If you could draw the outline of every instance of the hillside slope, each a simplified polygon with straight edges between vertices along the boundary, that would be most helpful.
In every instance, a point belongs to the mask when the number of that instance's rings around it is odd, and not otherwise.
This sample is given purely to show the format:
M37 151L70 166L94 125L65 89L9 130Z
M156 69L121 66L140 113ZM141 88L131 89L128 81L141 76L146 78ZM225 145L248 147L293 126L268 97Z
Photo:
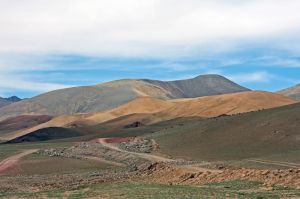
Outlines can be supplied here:
M28 115L33 114L52 115L54 116L81 113L97 112L111 109L117 107L141 96L148 96L160 99L173 99L185 97L196 97L244 91L249 90L236 84L221 76L215 75L206 75L187 80L171 81L167 82L150 80L120 80L106 83L94 86L77 87L53 91L33 98L29 99L1 108L0 113L0 120L19 115Z
M29 129L40 124L47 122L53 118L51 116L43 115L33 115L35 116L29 115L22 115L20 116L9 118L0 122L0 140L1 138L1 137L6 135L10 133L14 133L18 131L23 131L27 129Z
M182 117L215 117L220 115L241 113L287 105L288 104L295 103L295 101L281 95L267 92L257 91L250 91L246 92L205 97L174 100L166 101L148 97L144 97L138 98L117 108L102 112L85 114L69 115L56 117L49 121L24 131L17 131L1 138L4 139L12 139L43 128L54 127L63 127L76 128L81 127L94 126L115 119L114 126L123 126L130 125L135 122L139 122L144 125L151 124L162 121ZM117 120L117 118L122 118L121 120ZM111 125L112 128L115 128Z
M297 85L296 85L292 87L278 91L278 93L292 98L295 99L300 100L300 84L299 84Z
M1 98L0 96L0 108L8 105L12 103L10 102L4 98Z
M300 152L300 104L298 103L282 107L254 112L208 119L205 120L197 119L185 122L172 128L167 128L150 136L156 140L159 144L162 152L177 157L182 157L201 160L236 160L248 158L256 158L274 155L283 155L287 153L293 154L296 151Z

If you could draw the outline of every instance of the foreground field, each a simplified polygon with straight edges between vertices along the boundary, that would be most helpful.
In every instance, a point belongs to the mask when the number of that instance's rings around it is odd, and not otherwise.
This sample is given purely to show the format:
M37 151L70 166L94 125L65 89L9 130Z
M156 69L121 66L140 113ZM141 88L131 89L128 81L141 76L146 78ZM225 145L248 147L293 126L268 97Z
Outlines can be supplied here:
M276 170L239 169L229 168L210 169L206 167L218 166L213 163L183 161L164 157L160 154L151 152L154 143L140 139L116 139L112 138L80 143L50 143L6 145L5 150L13 156L25 150L36 149L40 150L21 158L15 167L2 174L0 180L0 198L101 198L110 199L171 198L251 198L295 198L300 197L299 182L300 169ZM110 143L116 140L125 140L128 142Z
M295 190L279 187L275 187L274 190L265 190L260 182L242 181L229 181L227 182L208 184L201 186L174 185L154 184L148 184L128 182L118 183L105 183L89 186L83 186L75 190L55 190L46 192L30 193L0 193L0 197L5 198L12 198L16 197L29 198L67 198L74 199L87 198L120 199L146 199L150 198L157 199L162 199L166 198L179 199L216 198L238 198L243 199L256 198L254 199L270 198L274 199L279 198L292 198L300 197L300 192Z

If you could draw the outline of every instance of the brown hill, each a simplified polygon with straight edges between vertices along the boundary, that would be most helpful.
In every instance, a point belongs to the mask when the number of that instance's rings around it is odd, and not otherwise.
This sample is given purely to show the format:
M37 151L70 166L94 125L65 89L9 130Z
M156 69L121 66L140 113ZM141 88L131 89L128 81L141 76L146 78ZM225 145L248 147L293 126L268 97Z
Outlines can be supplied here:
M239 93L189 99L183 99L167 101L146 97L139 98L117 108L107 111L96 113L61 116L55 118L50 121L26 130L17 132L6 137L6 139L11 139L43 128L54 127L70 127L74 128L88 126L93 126L105 122L119 118L123 118L120 120L115 120L114 124L119 127L118 122L124 126L129 125L134 122L142 120L143 124L149 124L181 117L214 117L226 114L228 115L265 109L282 106L297 102L296 101L278 94L260 91L248 91Z
M153 98L146 97L142 97L134 100L117 108L102 112L96 113L69 115L58 116L47 122L33 127L29 129L17 131L13 132L15 133L8 134L1 139L12 139L19 136L44 128L53 127L70 127L72 128L84 126L91 126L114 119L119 117L136 113L144 113L148 114L158 112L163 110L172 106L173 103Z
M195 116L200 117L213 117L226 114L229 115L239 113L248 112L282 106L294 103L297 101L278 94L261 91L250 91L244 92L205 97L193 98L189 98L165 101L156 99L155 98L145 97L139 98L117 108L107 111L98 113L90 114L83 119L96 123L100 123L120 117L137 113L151 113L155 116L155 120L150 123L168 119L173 119L179 117L191 117Z
M147 97L143 97L132 101L126 104L114 109L107 111L93 114L85 119L92 121L96 123L100 123L114 119L119 117L136 113L155 113L160 112L164 110L167 110L174 106L174 103L153 98Z
M228 94L190 99L181 99L171 101L175 102L175 106L158 114L161 116L165 116L171 119L178 117L190 117L194 116L201 117L214 117L225 114L230 115L239 113L248 112L282 106L290 104L297 102L296 101L287 97L277 94L269 92L261 91L251 91L247 92L244 92Z

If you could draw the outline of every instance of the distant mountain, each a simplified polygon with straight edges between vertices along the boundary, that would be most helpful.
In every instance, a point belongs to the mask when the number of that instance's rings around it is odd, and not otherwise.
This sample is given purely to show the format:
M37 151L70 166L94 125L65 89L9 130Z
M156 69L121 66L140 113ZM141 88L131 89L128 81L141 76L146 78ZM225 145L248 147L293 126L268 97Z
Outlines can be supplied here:
M5 98L0 97L0 108L8 105L22 100L23 99L21 99L16 96L11 96L13 97Z
M51 115L55 116L68 114L83 113L102 111L114 108L140 97L148 96L159 99L168 99L187 98L216 95L219 94L232 93L244 91L249 91L249 89L242 87L235 83L219 75L203 75L192 79L172 81L163 82L163 81L138 79L136 80L119 80L93 86L76 87L53 91L18 103L1 108L0 113L0 120L10 117L21 115L35 114L44 115Z
M22 99L16 96L12 96L4 99L7 99L5 100L15 103L13 102L18 102L22 100Z
M296 85L292 87L284 89L280 91L278 91L278 93L284 95L295 99L300 100L300 84L299 84L297 85Z

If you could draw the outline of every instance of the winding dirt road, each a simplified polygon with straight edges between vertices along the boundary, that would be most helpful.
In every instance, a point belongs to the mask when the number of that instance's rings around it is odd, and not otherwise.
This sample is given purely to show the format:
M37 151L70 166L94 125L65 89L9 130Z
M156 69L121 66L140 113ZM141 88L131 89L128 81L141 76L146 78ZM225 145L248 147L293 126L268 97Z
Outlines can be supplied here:
M24 151L20 153L9 157L0 162L0 175L4 173L7 170L15 166L20 160L22 158L39 150L35 149L30 149L25 151Z
M133 152L124 150L119 148L115 145L111 143L106 142L107 139L105 138L100 138L95 141L97 142L108 148L112 150L118 151L123 153L132 154L138 157L151 161L159 162L163 162L176 163L177 160L176 159L172 159L156 155L143 153ZM221 172L220 170L203 168L198 166L188 165L178 165L175 167L183 168L191 172L203 172L207 171L214 172Z
M106 142L106 140L101 138L96 140L98 141L97 142L103 145L103 146L111 149L117 151L124 153L131 154L138 156L138 157L152 161L165 162L174 162L175 160L159 156L150 154L142 153L132 152L121 149L114 145L110 143Z

